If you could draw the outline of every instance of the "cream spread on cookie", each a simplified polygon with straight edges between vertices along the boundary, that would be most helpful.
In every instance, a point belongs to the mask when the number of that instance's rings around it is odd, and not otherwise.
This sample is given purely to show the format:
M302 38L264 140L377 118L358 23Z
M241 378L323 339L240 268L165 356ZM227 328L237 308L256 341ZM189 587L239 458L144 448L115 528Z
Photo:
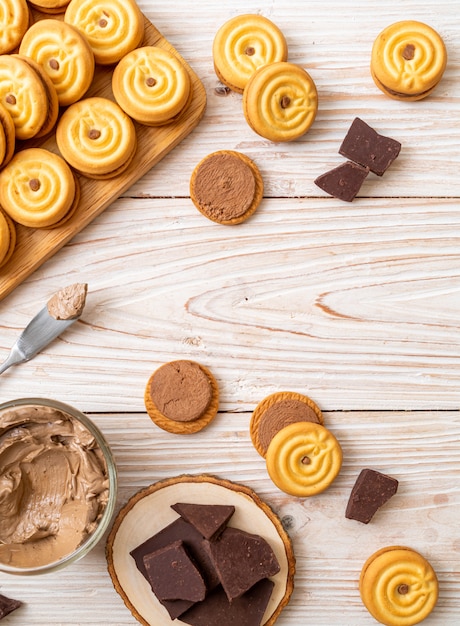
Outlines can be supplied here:
M202 209L210 218L218 220L230 220L242 216L250 208L254 198L256 187L254 175L249 165L235 156L227 154L214 154L205 159L198 169L195 184L195 194L198 202Z
M37 567L57 561L74 551L96 527L107 503L109 490L107 469L101 449L88 429L72 416L57 409L36 405L25 405L6 410L0 417L0 562L17 567Z
M154 402L163 415L170 419L180 422L194 421L199 418L207 411L212 399L212 386L208 377L198 364L185 360L180 360L165 364L157 370L152 380L150 391Z
M81 315L86 301L87 287L87 283L75 283L64 288L54 294L47 304L49 314L56 319L61 320L75 319Z

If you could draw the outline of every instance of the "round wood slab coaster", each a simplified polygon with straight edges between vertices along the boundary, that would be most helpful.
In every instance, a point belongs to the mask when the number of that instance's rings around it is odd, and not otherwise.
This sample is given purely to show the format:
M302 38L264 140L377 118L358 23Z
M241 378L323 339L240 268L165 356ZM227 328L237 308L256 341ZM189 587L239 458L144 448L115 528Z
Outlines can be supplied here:
M273 577L274 588L262 622L263 626L272 626L289 600L294 587L295 559L290 539L277 515L249 487L210 475L181 475L176 477L160 481L136 493L118 513L107 540L106 551L108 570L115 588L134 617L145 626L166 626L170 624L184 624L179 618L173 621L152 591L148 582L137 568L129 552L179 517L170 506L180 502L191 502L197 504L235 505L235 511L228 525L259 535L268 541L279 562L280 572Z

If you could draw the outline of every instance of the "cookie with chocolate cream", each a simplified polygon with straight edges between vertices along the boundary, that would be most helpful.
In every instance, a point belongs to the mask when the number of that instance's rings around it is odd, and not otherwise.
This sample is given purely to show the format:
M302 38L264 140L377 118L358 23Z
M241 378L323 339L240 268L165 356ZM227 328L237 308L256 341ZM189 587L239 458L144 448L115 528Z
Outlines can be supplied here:
M190 181L190 193L192 201L198 210L207 218L217 223L227 225L235 225L245 221L254 214L263 197L263 181L259 170L254 162L241 152L222 150L210 154L203 158L194 169Z
M234 91L242 93L250 77L261 66L280 61L287 61L288 49L284 35L276 25L269 19L259 14L245 14L233 17L222 25L217 32L213 44L213 58L215 71L221 82Z
M388 97L398 100L415 101L420 100L430 95L440 82L447 64L447 51L442 37L430 26L421 22L413 20L403 20L387 26L376 38L373 45L371 55L371 75L377 87Z
M115 68L112 75L112 89L115 99L121 108L131 117L139 123L150 126L159 126L174 122L187 108L191 101L193 94L192 83L188 71L180 58L168 50L157 46L145 46L135 49L124 55Z
M12 117L6 108L0 103L0 169L6 165L10 161L14 154L15 148L15 126Z
M438 581L435 571L427 559L413 549L403 546L389 546L379 550L369 557L363 566L359 582L359 590L363 604L375 619L386 626L414 626L428 617L433 610L438 600Z
M13 221L5 212L0 209L0 267L6 264L12 255L16 244L16 229Z
M30 18L30 13L26 0L0 0L0 54L5 54L13 52L19 45L22 38L29 26Z
M129 116L113 101L103 97L92 97L83 99L69 106L59 120L56 130L56 142L63 157L74 169L89 178L96 179L107 179L115 177L121 173L131 164L137 148L137 136L133 122Z
M28 148L17 152L11 161L0 173L0 204L4 210L15 222L31 228L47 228L56 227L62 224L72 216L78 205L79 197L79 184L69 166L61 156L43 148Z
M274 436L283 428L291 423L307 421L323 425L323 419L321 410L316 403L307 396L296 392L284 391L271 394L258 403L251 417L250 426L250 434L253 445L261 456L265 457L270 443Z
M201 364L188 360L179 360L167 363L158 368L150 377L145 388L144 399L147 411L152 420L161 428L169 432L180 434L189 434L200 431L212 421L217 413L219 398L218 384L210 370Z
M46 13L52 15L63 13L71 0L29 0L30 5L43 13Z
M56 89L50 78L42 66L32 59L24 55L17 54L13 57L20 59L29 65L36 73L40 79L45 90L47 101L47 116L41 128L33 137L40 138L46 136L53 130L57 121L59 113L59 101Z
M93 52L97 64L108 65L116 63L122 59L124 55L132 51L141 44L144 34L144 18L135 0L101 0L95 5L94 0L71 0L65 12L64 21L77 28L86 38Z
M255 133L273 142L288 142L297 139L309 131L316 117L318 106L318 96L315 82L307 71L301 66L285 61L281 61L262 66L253 73L245 87L243 94L243 111L247 122Z
M38 21L27 30L21 42L19 53L31 58L43 67L54 85L57 93L60 106L67 106L81 99L89 88L93 79L95 66L94 55L85 37L74 27L60 20L50 18Z
M0 103L10 115L14 123L16 139L25 140L38 136L44 128L48 129L49 112L50 106L48 90L40 75L31 64L21 56L13 54L0 55Z
M274 436L269 445L266 456L266 463L268 474L276 486L284 492L297 497L309 497L320 493L328 488L336 478L341 468L342 462L342 450L340 444L332 433L322 425L311 422L295 422L283 428Z

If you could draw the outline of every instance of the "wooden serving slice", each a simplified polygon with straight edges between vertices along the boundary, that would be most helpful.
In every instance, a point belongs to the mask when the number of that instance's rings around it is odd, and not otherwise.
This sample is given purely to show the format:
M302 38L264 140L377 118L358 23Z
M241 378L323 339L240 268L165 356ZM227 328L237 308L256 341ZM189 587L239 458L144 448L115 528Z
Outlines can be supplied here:
M259 535L268 541L280 564L280 571L270 579L274 582L273 591L262 621L263 626L272 626L288 602L294 588L295 559L291 542L278 517L272 510L256 493L246 486L210 475L181 475L154 484L136 493L118 513L108 537L106 547L108 570L115 588L135 618L145 626L166 626L170 624L184 624L179 618L173 622L152 591L147 581L137 568L129 552L179 517L171 506L179 502L191 502L199 504L235 505L235 512L227 525Z

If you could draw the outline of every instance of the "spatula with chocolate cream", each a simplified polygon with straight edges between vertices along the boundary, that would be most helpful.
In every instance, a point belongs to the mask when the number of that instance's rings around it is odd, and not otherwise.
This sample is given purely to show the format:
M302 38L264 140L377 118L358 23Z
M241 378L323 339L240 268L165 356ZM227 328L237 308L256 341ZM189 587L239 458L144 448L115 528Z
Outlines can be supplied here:
M8 357L0 367L0 374L11 366L30 360L78 319L82 314L86 301L87 283L76 283L62 289L53 295L49 301L29 323L12 348Z

